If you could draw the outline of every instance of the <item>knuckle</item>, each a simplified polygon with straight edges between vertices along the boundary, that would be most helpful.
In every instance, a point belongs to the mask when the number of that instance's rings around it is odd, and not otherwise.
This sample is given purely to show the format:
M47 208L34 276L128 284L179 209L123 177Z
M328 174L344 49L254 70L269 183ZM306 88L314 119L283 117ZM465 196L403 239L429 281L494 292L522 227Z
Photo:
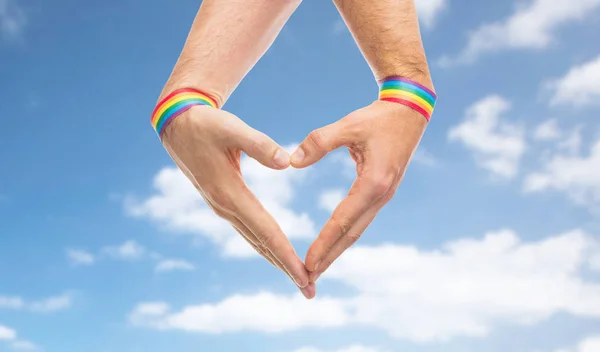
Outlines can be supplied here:
M390 174L381 173L377 173L367 177L366 182L367 187L370 194L375 198L381 198L386 194L393 184L394 180L394 175Z
M266 251L268 251L271 246L273 242L273 236L266 233L262 233L262 234L257 235L258 240L258 244L260 248Z
M322 262L319 267L319 271L322 272L326 270L332 265L334 260L330 258L325 258Z
M281 269L281 267L275 263L271 256L270 255L265 249L266 248L261 248L261 245L254 244L250 242L251 246L254 248L256 252L262 256L270 263L274 266Z
M342 235L346 235L349 231L351 227L351 224L346 220L341 219L337 217L333 216L331 220L334 225L338 228Z
M252 245L257 252L264 257L268 259L269 256L267 255L266 248L260 243L256 244L252 244Z
M344 133L351 141L362 140L361 136L363 136L367 130L365 129L365 125L362 120L355 118L355 115L348 115L347 117L339 121L343 127Z
M391 201L395 194L395 192L387 190L389 191L384 195L382 199L383 199L384 204L386 204Z
M315 249L314 245L309 248L309 249L306 255L306 259L305 262L307 266L310 264L312 265L310 266L314 266L317 262L322 260L324 256L321 252L316 249Z
M212 201L217 205L219 209L217 215L223 217L227 217L232 214L236 213L236 204L233 197L224 189L219 187L211 191L209 195ZM223 215L219 215L220 212Z
M350 245L354 244L355 242L359 240L362 234L363 233L357 232L352 232L347 235L347 236L350 242Z
M268 145L269 143L268 143L262 136L253 138L250 144L249 148L250 148L249 152L253 155L255 155L264 154L268 149Z
M221 218L224 219L228 220L229 218L229 216L223 211L215 207L212 208L216 215ZM236 229L239 234L240 232L240 230L236 228L234 229Z
M311 131L308 136L308 138L312 143L318 150L323 151L327 150L322 132L319 128L315 130Z

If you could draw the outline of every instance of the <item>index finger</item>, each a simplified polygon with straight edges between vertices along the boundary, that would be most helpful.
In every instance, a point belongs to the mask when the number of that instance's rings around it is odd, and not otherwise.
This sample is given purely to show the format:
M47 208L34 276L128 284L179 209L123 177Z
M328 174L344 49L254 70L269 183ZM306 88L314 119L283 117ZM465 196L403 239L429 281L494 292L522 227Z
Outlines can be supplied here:
M259 242L257 245L264 250L268 250L283 265L297 285L301 288L306 287L309 283L308 273L302 261L298 256L292 245L275 220L265 209L253 193L243 184L239 190L239 195L236 199L236 204L235 215L256 237Z
M370 173L362 177L358 177L352 187L347 197L337 206L328 222L324 226L317 238L309 248L306 259L306 268L311 272L317 271L320 264L338 240L347 235L351 229L363 214L369 210L375 203L387 193L393 181L393 177L377 177L374 173Z

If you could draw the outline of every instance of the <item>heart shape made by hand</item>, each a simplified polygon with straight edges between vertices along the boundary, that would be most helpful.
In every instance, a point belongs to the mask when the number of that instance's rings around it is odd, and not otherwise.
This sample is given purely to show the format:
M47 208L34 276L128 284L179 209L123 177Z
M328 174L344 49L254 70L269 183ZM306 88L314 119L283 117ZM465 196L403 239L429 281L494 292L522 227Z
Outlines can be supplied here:
M249 126L236 116L226 111L203 106L194 106L165 127L161 138L164 146L172 158L217 215L228 221L254 249L291 278L308 299L316 295L315 283L321 274L348 248L356 241L370 224L383 206L392 199L428 122L417 112L403 105L380 101L376 101L371 104L353 112L336 122L311 132L291 156L271 138ZM357 176L346 198L341 201L308 250L305 262L301 260L276 221L247 186L242 176L240 165L242 151L266 167L281 170L291 167L304 168L316 163L328 153L343 146L347 147L356 164Z

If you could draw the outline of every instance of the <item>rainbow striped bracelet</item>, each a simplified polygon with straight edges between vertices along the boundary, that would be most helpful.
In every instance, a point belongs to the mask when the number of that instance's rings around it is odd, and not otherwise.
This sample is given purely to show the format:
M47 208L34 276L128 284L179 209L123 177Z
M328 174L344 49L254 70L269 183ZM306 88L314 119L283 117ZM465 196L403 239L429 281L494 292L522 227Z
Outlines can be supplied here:
M405 105L412 108L420 113L429 121L431 117L437 98L436 94L431 90L424 86L414 81L398 76L393 76L383 79L380 84L379 100L393 102Z
M210 96L202 92L192 88L182 88L174 91L160 101L155 108L152 114L151 120L151 124L159 136L162 137L162 134L169 123L173 121L178 116L192 107L199 105L206 105L214 108L218 108L217 102Z

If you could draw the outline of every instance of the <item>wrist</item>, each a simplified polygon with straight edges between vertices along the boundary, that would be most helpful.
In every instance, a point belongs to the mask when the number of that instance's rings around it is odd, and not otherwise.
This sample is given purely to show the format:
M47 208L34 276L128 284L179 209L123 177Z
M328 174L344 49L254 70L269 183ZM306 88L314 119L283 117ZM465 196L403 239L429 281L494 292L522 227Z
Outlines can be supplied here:
M401 77L412 81L424 86L428 90L435 94L435 89L429 70L427 63L426 62L422 64L415 64L389 65L389 67L375 72L375 77L379 85L380 84L390 77Z
M414 39L409 42L413 43L400 46L394 45L391 50L381 52L379 55L379 61L374 70L374 74L376 79L379 83L383 80L389 77L399 76L409 79L422 85L435 92L427 60L421 39Z
M161 140L168 125L179 116L183 113L195 106L203 105L218 109L220 107L217 102L208 94L202 91L189 87L172 90L159 100L152 113L150 120L152 126Z
M191 88L203 92L208 95L216 102L219 107L223 106L231 92L228 90L228 86L219 80L214 71L209 69L195 60L187 58L182 54L171 74L164 86L158 100L159 101L174 91L181 89Z
M176 91L181 89L185 89L190 88L202 92L211 98L215 102L218 107L222 107L225 101L221 92L214 88L215 87L208 82L204 81L203 82L193 79L183 77L179 77L181 78L169 79L163 88L163 89L157 100L157 104L172 93Z
M418 112L429 122L434 109L437 98L436 93L431 89L425 85L419 82L403 76L390 76L378 81L380 87L379 96L379 100L400 104L409 107Z

